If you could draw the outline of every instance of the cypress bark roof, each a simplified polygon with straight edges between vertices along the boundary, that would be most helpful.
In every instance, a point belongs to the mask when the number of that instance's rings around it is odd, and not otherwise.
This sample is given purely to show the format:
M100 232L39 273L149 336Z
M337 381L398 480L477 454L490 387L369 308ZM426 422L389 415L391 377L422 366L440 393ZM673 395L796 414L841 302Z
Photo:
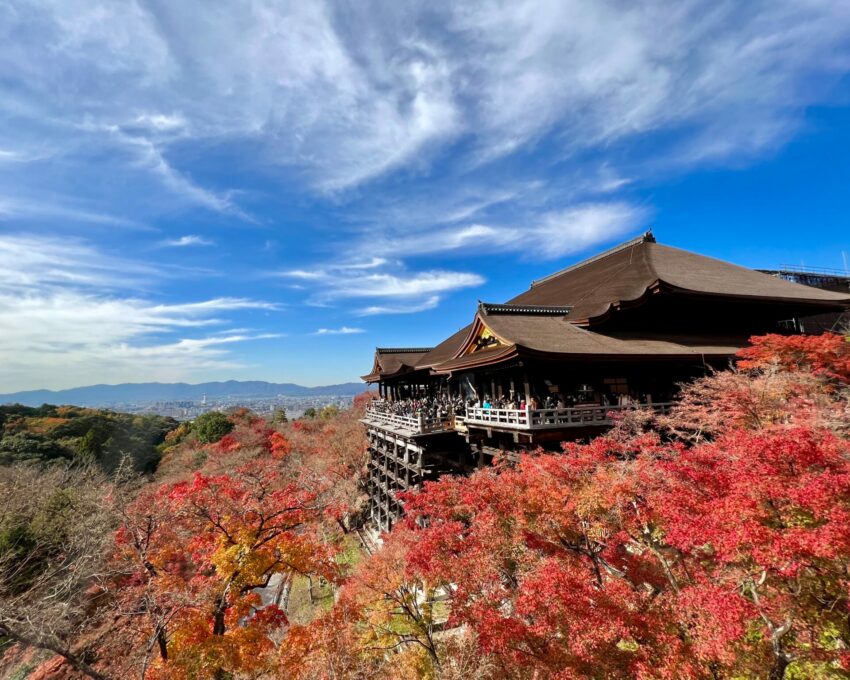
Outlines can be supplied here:
M504 304L480 303L474 320L432 349L377 349L372 373L363 379L370 382L419 370L443 373L501 362L518 355L549 355L553 358L588 357L608 358L730 356L746 344L746 338L654 336L644 333L599 333L584 329L622 304L639 301L653 291L682 296L789 304L813 314L822 311L838 311L850 307L850 294L831 292L791 282L716 259L658 244L650 233L646 234L532 283L530 289ZM489 337L480 336L485 327Z
M715 338L637 334L604 335L580 327L568 321L568 317L542 313L536 315L489 311L482 305L463 344L459 347L455 357L434 367L436 372L443 373L501 362L513 357L547 355L557 358L596 358L601 360L652 357L678 358L723 357L733 356L746 342L746 338ZM495 337L495 344L477 350L475 339L484 328Z
M417 364L417 369L431 368L448 360L454 357L468 335L472 328L472 323L462 328L438 345L432 350L421 358Z
M726 262L656 243L652 235L645 235L533 283L529 290L510 300L508 304L525 305L551 305L572 306L570 317L574 323L586 322L603 315L613 306L641 298L652 288L660 286L679 293L708 295L780 302L805 303L814 306L839 307L850 304L850 296L818 289L794 283Z
M376 348L375 356L372 371L367 375L361 377L364 381L369 383L377 381L381 378L404 374L415 370L418 362L434 348Z

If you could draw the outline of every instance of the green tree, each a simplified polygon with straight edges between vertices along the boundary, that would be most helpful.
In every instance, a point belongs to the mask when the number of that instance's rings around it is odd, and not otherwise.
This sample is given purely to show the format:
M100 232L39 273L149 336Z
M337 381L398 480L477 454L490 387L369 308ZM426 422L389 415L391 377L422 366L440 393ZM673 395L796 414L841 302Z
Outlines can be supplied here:
M194 420L192 427L192 431L200 442L206 444L216 442L233 430L234 426L233 422L226 417L223 413L212 411L200 416Z
M284 407L279 407L274 410L273 421L275 423L288 423L288 418L286 410Z
M75 451L75 455L78 461L88 464L94 464L101 460L104 445L109 438L109 433L106 427L101 426L97 426L90 429L78 440Z
M311 407L308 407L303 413L303 417L306 418L313 419L317 417L317 413L315 408Z
M334 405L329 405L320 410L319 417L325 420L331 419L339 415L339 408Z

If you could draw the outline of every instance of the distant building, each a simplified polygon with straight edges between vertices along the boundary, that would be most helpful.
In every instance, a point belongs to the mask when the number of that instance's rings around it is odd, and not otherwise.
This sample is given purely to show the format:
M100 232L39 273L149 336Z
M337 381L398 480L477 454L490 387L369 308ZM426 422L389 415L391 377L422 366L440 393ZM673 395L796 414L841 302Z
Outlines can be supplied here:
M370 488L372 521L388 529L402 511L396 492L415 488L445 473L466 473L489 462L497 454L512 456L527 449L598 434L611 424L610 412L643 404L665 410L680 383L727 364L752 335L770 332L795 333L805 328L804 319L826 314L836 316L850 308L850 288L830 290L789 281L785 275L770 275L656 243L649 233L532 283L528 290L503 304L479 302L470 323L433 348L378 348L366 382L377 384L382 401L369 408L364 419L370 446Z
M814 269L789 265L781 265L779 269L773 270L757 270L773 276L804 285L841 293L850 293L850 272L832 269ZM824 313L799 319L798 331L808 333L818 333L828 331L837 331L847 327L850 322L850 315L846 311L837 313Z

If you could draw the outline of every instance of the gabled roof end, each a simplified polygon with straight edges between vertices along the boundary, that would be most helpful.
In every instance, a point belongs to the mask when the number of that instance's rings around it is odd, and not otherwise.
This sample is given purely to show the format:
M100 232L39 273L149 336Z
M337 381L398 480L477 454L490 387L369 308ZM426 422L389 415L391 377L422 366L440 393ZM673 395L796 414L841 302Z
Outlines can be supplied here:
M656 243L656 240L650 228L645 233L638 237L629 240L591 257L569 266L545 277L532 281L531 288L560 276L566 273L580 268L631 247L645 243Z
M376 353L381 354L389 354L412 353L427 353L434 349L433 347L411 348L390 348L376 347Z
M564 316L568 315L573 307L569 306L526 305L502 304L496 304L481 302L479 300L479 311L485 315L498 314L523 315Z

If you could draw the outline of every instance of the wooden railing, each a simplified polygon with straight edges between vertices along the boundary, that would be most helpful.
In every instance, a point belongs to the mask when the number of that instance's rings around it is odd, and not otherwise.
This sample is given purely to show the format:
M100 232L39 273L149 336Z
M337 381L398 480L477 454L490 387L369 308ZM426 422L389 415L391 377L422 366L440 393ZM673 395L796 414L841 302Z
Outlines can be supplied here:
M670 406L670 403L640 404L625 406L603 406L595 405L556 409L501 409L474 407L468 408L465 420L466 425L500 426L512 429L534 430L545 429L558 429L567 427L600 426L613 424L612 414L643 407L666 413Z
M451 430L454 428L454 420L452 416L432 418L427 417L423 414L413 415L402 415L388 412L378 408L367 407L365 419L380 424L421 434Z
M591 426L605 426L613 423L613 414L638 408L650 408L655 411L665 413L669 410L670 403L666 403L639 404L624 406L605 406L595 405L548 409L504 409L473 407L468 407L465 416L452 416L429 418L422 414L414 415L402 415L388 412L380 408L367 407L364 420L376 424L404 431L411 434L423 434L448 431L455 429L463 432L470 426L482 425L524 430L536 430Z

